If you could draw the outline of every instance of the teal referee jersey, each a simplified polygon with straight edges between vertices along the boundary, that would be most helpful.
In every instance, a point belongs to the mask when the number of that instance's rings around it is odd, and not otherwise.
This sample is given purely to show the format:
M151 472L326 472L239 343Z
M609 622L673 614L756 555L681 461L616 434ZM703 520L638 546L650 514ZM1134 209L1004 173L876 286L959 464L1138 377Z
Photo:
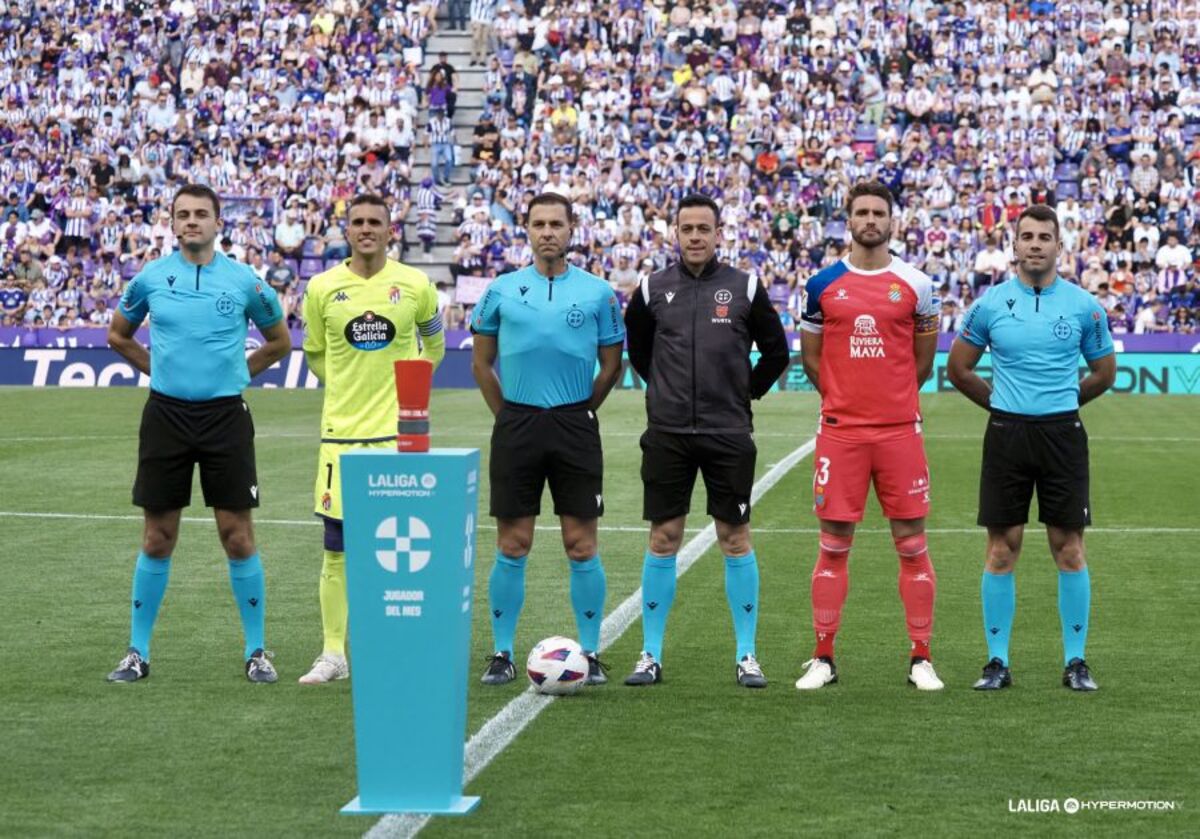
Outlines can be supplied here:
M959 338L981 349L991 349L992 380L991 408L1015 414L1041 416L1078 410L1080 356L1089 363L1114 352L1105 310L1088 291L1058 277L1050 285L1038 290L1014 278L990 289L972 305L965 316Z
M499 378L505 400L545 408L586 401L591 397L595 375L598 347L623 343L626 334L618 300L605 280L571 265L564 274L552 278L544 277L532 266L496 278L487 288L472 314L471 329L478 334L498 338Z
M201 266L187 262L178 251L147 264L128 284L118 309L135 327L150 315L151 371L150 388L158 393L187 401L200 401L240 394L250 381L244 350L250 319L262 330L279 322L283 314L275 292L248 267L217 252L209 264Z

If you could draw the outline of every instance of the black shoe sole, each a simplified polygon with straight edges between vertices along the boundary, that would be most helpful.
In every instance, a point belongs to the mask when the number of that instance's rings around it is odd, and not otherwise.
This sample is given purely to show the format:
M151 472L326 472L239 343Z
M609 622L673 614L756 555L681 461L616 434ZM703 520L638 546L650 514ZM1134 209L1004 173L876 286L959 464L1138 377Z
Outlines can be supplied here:
M624 682L625 686L642 687L658 684L662 682L661 674L660 676L650 681L632 681L627 678Z
M993 691L1005 689L1012 685L1011 679L1001 681L997 684L992 684L982 685L976 684L972 686L972 689L978 691Z

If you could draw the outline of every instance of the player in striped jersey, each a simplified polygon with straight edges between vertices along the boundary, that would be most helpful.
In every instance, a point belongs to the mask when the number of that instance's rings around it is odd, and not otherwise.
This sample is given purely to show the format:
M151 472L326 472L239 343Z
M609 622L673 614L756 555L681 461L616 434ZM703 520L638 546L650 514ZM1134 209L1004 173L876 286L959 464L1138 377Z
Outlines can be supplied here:
M397 409L393 372L395 360L422 358L437 366L444 354L444 336L436 289L423 272L387 258L391 235L390 208L379 195L362 194L350 201L346 236L352 254L349 259L310 280L304 302L305 333L304 350L310 368L324 384L319 465L315 489L315 514L325 521L324 556L319 588L325 648L308 673L299 679L302 684L319 684L348 677L345 649L347 606L338 456L349 447L389 448L395 445Z

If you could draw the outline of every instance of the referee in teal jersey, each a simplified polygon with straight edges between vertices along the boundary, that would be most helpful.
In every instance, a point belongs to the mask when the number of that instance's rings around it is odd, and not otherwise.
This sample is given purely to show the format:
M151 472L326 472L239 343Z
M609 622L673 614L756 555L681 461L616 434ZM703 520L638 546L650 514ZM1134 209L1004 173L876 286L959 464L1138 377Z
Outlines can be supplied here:
M1037 490L1040 522L1045 523L1051 552L1059 571L1058 600L1066 665L1062 683L1077 692L1097 689L1084 658L1090 605L1090 580L1084 552L1084 528L1091 523L1087 435L1077 409L1105 392L1115 380L1116 362L1105 310L1087 291L1056 276L1056 263L1062 247L1056 213L1044 204L1028 207L1018 218L1014 246L1019 276L992 288L968 310L947 364L950 381L968 398L990 412L983 448L978 523L988 529L987 553L981 588L982 610L989 657L975 689L994 690L1010 686L1009 643L1015 607L1014 570L1020 551L1032 493ZM991 348L992 386L974 371L983 351ZM1081 354L1090 371L1081 381L1078 368Z
M220 206L218 196L207 186L189 185L180 188L172 203L172 224L181 250L149 263L129 282L107 333L110 346L150 379L150 395L142 414L133 502L144 509L144 535L133 578L131 632L128 652L107 678L113 682L133 682L149 676L150 639L167 584L172 553L177 541L182 508L190 504L193 469L198 463L205 503L214 509L219 537L228 558L231 585L243 626L245 674L251 682L276 682L276 673L264 650L265 587L261 562L255 546L251 511L259 502L253 441L253 421L241 394L251 378L284 357L292 347L276 292L258 280L250 268L215 252L214 242L220 228ZM254 320L267 343L246 357L247 320ZM146 316L150 317L151 350L145 349L133 335Z
M616 295L605 280L569 264L565 258L576 220L569 200L549 191L530 200L526 222L534 257L532 265L495 278L472 312L473 375L495 420L490 447L490 512L497 520L497 550L488 588L495 651L481 680L486 685L503 685L515 679L514 635L525 595L525 567L545 484L549 485L570 568L570 596L580 643L590 661L586 684L597 685L607 681L598 653L607 583L596 540L598 519L603 513L603 458L597 411L620 375L625 329Z

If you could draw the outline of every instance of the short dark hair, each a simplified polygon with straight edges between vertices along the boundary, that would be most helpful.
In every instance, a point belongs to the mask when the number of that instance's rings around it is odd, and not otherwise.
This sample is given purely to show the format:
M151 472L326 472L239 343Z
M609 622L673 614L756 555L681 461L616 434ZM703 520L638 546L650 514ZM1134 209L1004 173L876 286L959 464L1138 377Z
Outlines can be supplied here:
M887 203L889 215L893 212L894 198L890 189L880 181L875 180L857 182L849 191L846 201L846 210L848 215L853 212L853 205L858 198L867 196L878 197Z
M1015 228L1016 232L1019 234L1021 222L1026 218L1031 218L1038 221L1051 222L1053 226L1056 240L1060 238L1060 224L1056 213L1053 208L1043 204L1035 204L1026 208L1018 217Z
M572 203L566 197L554 192L542 192L536 196L530 201L526 215L527 222L534 207L542 205L554 205L561 206L565 211L568 223L572 225L575 223L575 215Z
M716 225L720 226L720 212L717 202L710 197L702 193L693 192L686 195L680 200L677 208L675 221L677 225L679 216L684 209L699 207L706 207L712 212Z
M220 201L215 191L203 184L186 184L177 191L171 203L171 214L174 215L175 205L178 200L181 196L187 196L206 199L212 203L215 216L220 216Z
M384 208L385 212L390 216L390 209L386 199L379 195L374 193L360 193L352 199L347 209L347 218L352 209L358 206L375 206Z

